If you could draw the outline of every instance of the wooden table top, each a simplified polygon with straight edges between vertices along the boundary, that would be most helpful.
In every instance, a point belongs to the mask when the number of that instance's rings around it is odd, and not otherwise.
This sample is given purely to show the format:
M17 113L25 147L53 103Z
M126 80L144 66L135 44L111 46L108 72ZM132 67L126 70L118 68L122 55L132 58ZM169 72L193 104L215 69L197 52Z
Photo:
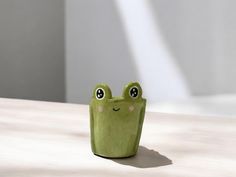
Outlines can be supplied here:
M236 118L231 117L203 116L186 115L151 112L146 113L138 154L134 157L126 159L106 159L93 155L90 148L89 129L89 117L87 105L82 105L33 101L6 99L0 98L0 176L3 177L73 177L77 176L90 177L105 177L103 176L116 177L130 176L157 177L236 177Z

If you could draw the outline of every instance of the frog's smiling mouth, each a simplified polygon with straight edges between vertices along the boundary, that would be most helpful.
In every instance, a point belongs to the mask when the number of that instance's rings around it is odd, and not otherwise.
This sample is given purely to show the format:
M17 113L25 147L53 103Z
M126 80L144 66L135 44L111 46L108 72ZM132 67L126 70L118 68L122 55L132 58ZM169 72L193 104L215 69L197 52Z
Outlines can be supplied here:
M121 109L119 108L113 108L113 111L119 111Z

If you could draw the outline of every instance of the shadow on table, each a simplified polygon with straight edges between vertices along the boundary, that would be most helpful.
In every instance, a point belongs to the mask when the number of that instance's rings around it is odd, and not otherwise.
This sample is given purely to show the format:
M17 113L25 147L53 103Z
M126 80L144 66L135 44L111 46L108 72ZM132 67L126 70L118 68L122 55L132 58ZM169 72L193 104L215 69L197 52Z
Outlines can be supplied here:
M145 147L141 146L139 146L138 152L136 156L128 158L120 159L110 159L113 161L120 164L125 165L133 166L139 168L150 168L164 166L173 164L172 163L172 161L170 159L154 150L151 150Z

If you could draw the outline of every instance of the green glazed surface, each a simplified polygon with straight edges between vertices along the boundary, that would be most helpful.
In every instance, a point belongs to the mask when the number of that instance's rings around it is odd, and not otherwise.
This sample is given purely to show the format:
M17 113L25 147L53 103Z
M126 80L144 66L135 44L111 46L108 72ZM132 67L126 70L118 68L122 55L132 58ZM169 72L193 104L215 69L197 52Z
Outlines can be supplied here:
M110 89L107 85L103 84L98 84L94 90L92 99L90 105L90 121L91 141L91 145L93 153L97 155L109 158L118 158L129 157L135 155L137 151L139 144L145 112L146 103L146 99L142 98L142 90L138 82L133 82L128 84L124 88L123 93L121 97L113 97ZM100 95L101 91L103 93Z

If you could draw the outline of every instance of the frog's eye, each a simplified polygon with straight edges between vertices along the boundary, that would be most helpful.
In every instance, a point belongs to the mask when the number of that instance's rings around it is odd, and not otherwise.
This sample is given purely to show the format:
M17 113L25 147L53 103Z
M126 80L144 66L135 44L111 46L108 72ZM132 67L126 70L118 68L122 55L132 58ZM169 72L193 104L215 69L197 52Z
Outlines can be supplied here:
M108 85L104 84L97 84L94 90L93 89L93 94L92 98L93 98L100 101L104 101L105 100L110 99L112 98L112 94L110 89Z
M139 90L138 87L134 86L130 88L129 93L130 97L133 98L137 98L139 94Z
M95 95L96 99L101 100L105 97L105 92L103 88L97 88L95 92Z
M129 83L124 87L122 96L127 99L135 101L138 99L142 98L142 88L141 88L139 83L137 82L131 82Z

